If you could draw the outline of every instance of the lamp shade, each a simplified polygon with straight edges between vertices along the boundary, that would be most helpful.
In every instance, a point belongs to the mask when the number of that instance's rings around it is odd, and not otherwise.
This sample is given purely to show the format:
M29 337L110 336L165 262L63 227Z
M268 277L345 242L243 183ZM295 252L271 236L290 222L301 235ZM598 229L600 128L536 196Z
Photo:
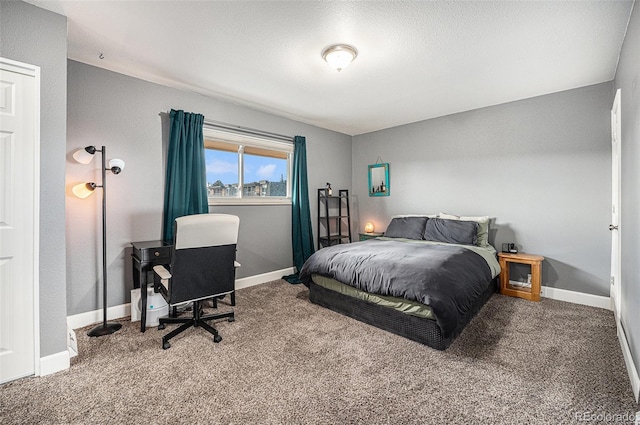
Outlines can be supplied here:
M89 146L78 150L73 154L73 158L78 162L82 164L89 164L92 160L96 151L95 146Z
M123 171L125 167L125 163L123 159L114 158L109 161L108 167L114 174L118 174L122 171Z
M366 233L372 233L374 231L374 227L373 223L369 222L367 222L364 228Z
M94 191L95 188L97 187L95 183L81 183L74 186L73 185L72 191L76 197L83 199L88 197L92 195Z

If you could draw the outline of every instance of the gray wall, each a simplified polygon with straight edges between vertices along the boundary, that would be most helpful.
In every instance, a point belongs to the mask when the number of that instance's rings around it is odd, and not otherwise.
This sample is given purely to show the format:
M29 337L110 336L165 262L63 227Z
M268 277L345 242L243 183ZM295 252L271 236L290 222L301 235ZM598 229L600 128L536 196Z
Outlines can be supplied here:
M490 240L499 251L503 242L516 242L522 251L542 255L546 258L543 267L543 285L604 296L609 296L610 252L609 216L611 194L610 109L613 98L611 82L443 117L354 137L353 146L353 187L359 201L359 231L367 220L374 222L377 230L384 230L393 214L446 212L461 215L487 215L495 219ZM367 165L375 163L378 158L390 164L390 197L368 197L367 192Z
M65 237L65 198L64 193L66 138L66 81L67 31L66 18L22 2L0 1L0 56L35 65L41 68L40 200L40 285L39 289L40 317L40 357L66 351L66 298Z
M621 278L622 286L621 320L630 346L636 369L640 370L640 301L640 237L640 196L638 192L640 179L640 47L640 11L637 3L631 16L623 46L614 83L616 89L621 89L622 131L622 162L621 166L622 182L621 226L622 264Z
M351 188L351 137L192 93L169 88L70 60L68 66L67 213L67 313L71 315L97 309L101 306L99 277L101 264L100 217L100 197L81 200L69 195L69 188L79 182L98 179L99 167L78 164L69 158L76 149L88 145L106 146L108 159L116 157L126 160L126 169L119 175L108 175L108 243L107 250L109 281L108 306L128 303L132 286L130 250L130 242L160 239L164 189L164 151L166 143L166 112L172 108L201 113L210 119L292 136L303 135L307 141L308 175L312 215L316 215L316 189L329 181L337 188ZM291 206L214 206L210 211L237 214L241 220L237 259L242 265L237 278L258 275L293 266L291 243Z

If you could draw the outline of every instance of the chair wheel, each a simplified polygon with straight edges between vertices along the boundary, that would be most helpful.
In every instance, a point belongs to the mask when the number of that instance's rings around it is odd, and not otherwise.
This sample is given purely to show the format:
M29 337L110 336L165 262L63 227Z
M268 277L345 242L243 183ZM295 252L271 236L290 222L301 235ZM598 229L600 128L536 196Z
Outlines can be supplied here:
M228 320L228 322L235 322L235 317L229 317Z
M165 342L163 342L162 348L165 350L171 347L170 343L167 341Z
M223 338L219 335L215 335L213 339L213 340L215 343L219 343L222 339Z
M165 329L166 325L163 323L162 323L158 325L158 330L162 330Z

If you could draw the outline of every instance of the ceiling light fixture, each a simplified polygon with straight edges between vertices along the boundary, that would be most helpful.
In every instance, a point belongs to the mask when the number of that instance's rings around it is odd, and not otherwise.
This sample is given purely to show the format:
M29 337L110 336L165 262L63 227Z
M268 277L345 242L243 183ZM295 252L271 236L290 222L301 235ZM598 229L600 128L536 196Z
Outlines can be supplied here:
M358 53L354 47L343 44L335 44L337 45L332 45L326 48L322 51L322 56L325 61L339 72L346 67L357 57Z

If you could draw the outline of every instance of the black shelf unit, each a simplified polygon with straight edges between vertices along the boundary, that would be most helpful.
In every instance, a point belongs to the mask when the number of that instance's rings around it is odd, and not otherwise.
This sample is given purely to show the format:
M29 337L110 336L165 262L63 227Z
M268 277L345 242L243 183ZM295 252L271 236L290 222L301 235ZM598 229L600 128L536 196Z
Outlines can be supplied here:
M318 189L318 227L317 231L318 243L318 249L328 246L351 242L352 238L351 230L349 198L348 190L338 190L338 196L329 196L327 188Z

